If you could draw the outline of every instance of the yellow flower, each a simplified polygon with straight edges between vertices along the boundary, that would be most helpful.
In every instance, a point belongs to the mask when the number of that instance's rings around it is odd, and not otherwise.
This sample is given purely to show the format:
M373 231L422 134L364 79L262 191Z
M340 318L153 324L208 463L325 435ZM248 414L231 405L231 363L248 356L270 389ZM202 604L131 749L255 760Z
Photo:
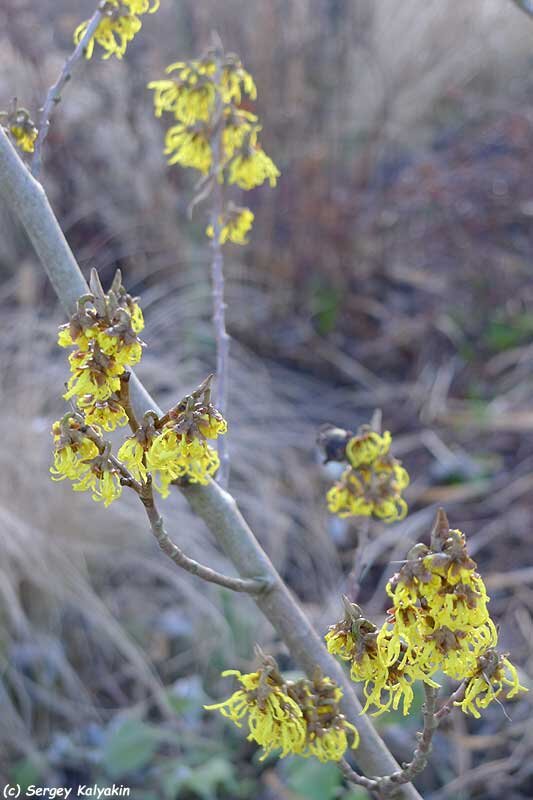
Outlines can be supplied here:
M243 687L226 700L220 703L204 706L205 710L219 710L222 715L232 720L240 728L242 721L246 717L249 733L248 740L254 741L264 749L261 761L274 749L281 749L280 757L302 750L305 745L306 733L306 723L298 703L286 694L283 689L261 671L245 674L237 670L227 670L221 674L225 676L234 675Z
M145 481L147 476L147 469L145 461L145 449L135 436L131 436L120 447L117 454L118 459L124 464L136 480L141 481Z
M245 190L249 190L261 185L268 179L271 187L275 186L280 173L274 162L270 159L259 145L252 142L243 153L240 153L233 157L229 164L228 171L228 183L236 185Z
M139 305L128 296L129 303L128 304L128 309L130 313L131 323L132 328L135 333L138 334L144 329L144 319L142 311Z
M137 334L145 327L142 312L136 301L122 287L120 273L117 273L108 294L104 294L95 273L91 278L91 284L95 293L89 293L78 301L78 306L69 323L60 327L57 342L62 347L76 347L69 357L71 376L68 381L64 399L76 398L79 409L84 412L86 423L96 425L110 431L116 427L127 424L127 416L117 397L126 368L138 363L141 357L143 344Z
M236 56L232 55L228 57L228 62L222 67L222 91L224 103L233 103L239 106L242 100L242 91L252 100L257 99L257 91L255 83L252 76L244 69L240 60Z
M140 361L142 354L142 345L139 340L135 337L132 341L128 341L118 333L114 334L106 330L97 333L96 340L102 353L113 358L115 363L120 366L133 366Z
M217 90L221 93L223 103L227 105L240 104L243 90L252 100L256 98L256 88L252 78L238 59L232 56L222 68L217 82L217 67L215 62L209 57L205 59L173 63L166 68L166 74L173 74L173 78L150 82L147 87L154 90L154 104L155 114L158 118L164 113L173 113L176 119L185 124L190 125L200 121L209 122L215 109Z
M105 0L100 9L104 15L95 32L87 44L85 50L85 58L90 59L94 51L95 42L101 46L105 51L102 59L107 59L114 55L120 60L125 53L128 44L141 29L142 23L138 16L148 13L154 13L159 7L159 0L157 0L152 4L147 0ZM90 21L85 21L76 28L74 35L74 41L77 45L86 33Z
M112 431L118 427L122 427L128 424L128 418L124 409L119 402L112 399L108 399L103 401L93 401L91 398L87 404L85 398L78 399L78 407L83 413L87 424L101 428L106 431Z
M389 667L385 679L380 675L374 684L370 682L366 683L363 689L366 700L362 713L366 713L371 706L375 706L378 711L372 712L372 716L379 716L392 708L397 711L401 707L404 716L408 714L414 698L414 692L412 686L415 680L421 678L417 671L412 675L410 666L397 667ZM425 679L431 686L438 687L435 682ZM382 698L385 693L385 699Z
M85 50L85 56L88 60L93 56L95 42L101 46L106 52L102 57L105 61L113 55L121 60L126 51L128 43L132 40L142 27L141 21L134 15L126 15L115 18L104 17L93 35L87 44ZM74 43L78 44L86 33L89 21L85 21L78 26L74 33Z
M103 467L95 466L75 483L72 487L74 491L92 491L92 499L96 502L103 502L105 507L108 507L113 501L121 496L122 492L122 486L120 482L120 477L114 469L108 465Z
M60 481L65 479L76 480L84 477L90 469L90 461L100 454L97 445L90 440L78 434L78 426L72 429L64 427L58 420L52 427L52 434L54 438L54 463L50 470L53 481Z
M109 461L105 451L101 453L96 443L83 434L77 421L66 418L62 421L55 422L52 427L52 434L54 438L54 464L50 469L52 480L57 481L67 478L73 482L72 487L74 491L91 491L93 499L98 502L102 501L106 507L121 495L122 491L120 476L115 468Z
M356 748L359 742L359 735L355 726L348 722L340 712L338 706L343 694L333 681L317 672L313 680L301 679L295 682L283 680L273 658L263 656L263 665L257 672L244 675L236 670L228 670L222 675L235 675L243 687L224 702L204 707L209 710L216 709L240 727L242 718L247 717L249 732L248 739L255 741L264 748L263 760L273 749L281 749L280 758L291 753L305 757L315 756L322 762L340 760L349 746ZM349 737L353 740L350 746Z
M206 442L195 438L188 442L186 437L176 433L172 428L167 428L158 436L153 441L146 455L146 462L148 470L154 473L154 485L164 498L168 495L168 487L171 481L181 478L187 478L188 482L206 485L213 474L219 469L219 456Z
M201 409L195 419L195 424L200 434L207 439L211 439L216 440L220 435L224 435L227 431L227 422L217 410L212 405L205 410Z
M329 652L333 655L337 655L342 659L347 661L352 659L354 654L355 643L353 635L350 629L346 629L341 623L331 626L328 632L325 636L326 646Z
M206 175L209 171L212 161L212 154L211 145L207 133L198 125L189 127L181 123L170 128L167 132L165 138L165 147L164 154L170 156L167 163L171 165L178 163L185 167L194 168Z
M363 465L368 466L372 465L377 459L387 454L390 448L392 440L391 434L387 431L380 435L374 431L370 430L364 430L349 441L346 447L346 455L352 467L357 468Z
M386 642L386 658L392 664L403 649L403 664L416 665L424 675L429 677L439 670L457 680L472 672L480 655L497 644L497 632L487 609L488 597L482 580L475 570L475 564L467 553L464 535L457 531L447 530L438 541L432 538L433 551L423 544L416 544L409 553L406 562L387 586L387 592L392 599L394 606L379 638Z
M9 131L20 150L24 152L33 153L34 151L34 145L38 135L38 130L34 125L26 124L13 124L9 126Z
M167 74L177 71L177 75L174 78L150 82L148 88L154 90L154 108L156 117L161 117L164 112L174 113L175 118L186 125L192 125L199 121L208 122L213 112L216 99L216 89L209 73L205 70L191 67L182 62L169 65L166 70Z
M350 466L345 470L339 482L327 492L328 509L342 518L352 516L375 516L388 523L403 519L407 512L407 504L401 496L402 490L408 485L409 477L405 469L394 459L386 457L377 461L370 467L365 467L355 470Z
M21 151L29 153L34 152L34 147L38 134L38 130L31 118L28 110L17 106L15 98L11 104L9 110L5 112L0 111L0 120L5 119L3 126L9 133L17 146Z
M485 709L493 701L501 697L505 699L511 699L519 693L529 691L520 684L516 668L509 660L505 654L498 654L496 650L490 649L479 657L474 674L470 678L466 686L463 700L454 703L465 713L470 714L476 718L480 717L479 709Z
M303 712L307 725L307 733L305 745L297 754L306 757L314 756L323 762L340 760L348 747L355 749L359 743L359 735L355 726L347 721L339 709L339 703L344 695L342 691L330 678L323 676L318 669L312 680L303 679L294 683L288 684L288 692L295 698ZM350 735L352 739L351 746L349 742Z
M372 514L373 504L365 499L363 492L363 484L360 479L349 466L343 474L340 481L331 488L327 494L327 501L329 510L342 518L350 516L369 516Z
M243 109L237 109L232 106L224 108L223 121L222 142L223 146L224 160L226 162L234 155L236 151L242 148L247 137L249 138L255 128L259 128L256 124L258 119L256 115Z
M77 351L68 356L72 374L67 383L67 390L63 396L67 401L75 396L79 397L90 396L92 401L101 402L109 399L113 393L118 392L120 388L120 376L124 371L124 367L118 364L111 358L102 353L96 348L91 348L88 352Z
M244 245L248 243L246 235L251 229L254 218L254 214L247 208L241 208L234 206L230 206L226 212L219 217L219 224L221 228L219 236L219 241L222 245L228 241L238 244ZM209 225L206 230L206 233L209 238L214 238L214 230L213 225Z
M65 348L75 346L78 350L85 351L89 349L91 341L97 336L97 328L95 327L83 330L71 325L71 322L59 327L58 337L57 341L58 345Z

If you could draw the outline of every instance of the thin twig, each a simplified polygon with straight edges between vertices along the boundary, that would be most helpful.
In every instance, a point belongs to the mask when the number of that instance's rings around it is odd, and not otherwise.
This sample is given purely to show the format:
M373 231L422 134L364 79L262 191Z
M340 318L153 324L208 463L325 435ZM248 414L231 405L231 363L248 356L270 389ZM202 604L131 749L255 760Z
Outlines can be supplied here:
M151 530L161 549L173 562L190 573L208 582L217 584L233 591L257 595L267 591L273 585L270 576L245 579L227 576L199 563L185 554L170 538L164 527L164 522L156 507L151 481L147 482L140 496L150 523Z
M49 131L50 121L54 109L61 99L61 93L67 83L71 78L73 69L78 60L82 57L87 46L97 29L102 19L103 15L100 10L96 10L90 20L83 36L63 65L56 82L51 86L47 94L40 116L38 128L38 134L35 142L33 159L31 165L31 172L38 179L42 163L42 147Z
M216 342L216 406L223 416L226 415L228 392L228 366L230 339L226 329L225 316L226 306L224 296L224 259L220 238L222 227L221 219L223 212L223 187L219 180L219 174L221 167L223 123L223 102L221 92L217 90L214 113L215 131L212 140L212 171L214 178L211 199L210 221L213 229L212 248L213 256L211 266L213 302L213 319ZM217 441L220 466L217 478L218 483L224 488L228 486L230 465L226 437L222 436ZM218 86L221 78L221 69L219 57L217 55L217 72L214 80Z
M237 592L245 592L251 594L258 594L269 589L272 585L271 577L244 579L227 576L201 564L187 556L170 538L165 529L163 519L156 508L151 476L142 485L137 482L128 474L124 476L124 466L111 455L110 460L121 472L127 484L132 486L140 497L150 522L151 530L163 552L176 564L187 571L206 581L220 585ZM130 427L134 433L138 428L137 422L129 396L129 387L130 373L125 373L122 377L119 398L128 418Z
M456 702L461 702L464 698L467 685L467 681L465 679L455 691L439 709L435 714L435 717L440 725L440 721L452 711Z
M416 747L411 761L403 765L401 770L381 778L369 779L355 773L345 761L340 762L342 771L348 781L363 786L376 794L377 797L387 797L396 792L399 786L409 783L426 768L428 760L432 747L433 736L443 718L449 714L453 709L455 702L459 702L463 699L467 683L463 681L455 691L437 711L437 699L438 689L424 684L425 701L423 708L423 731L417 734L418 743Z
M339 766L344 776L348 782L364 787L372 794L378 796L378 780L365 777L355 772L345 759L340 759Z
M399 785L411 782L415 777L425 769L432 746L433 736L439 724L439 720L436 715L437 689L424 683L425 702L423 708L423 731L417 734L418 743L411 761L403 766L401 770L386 777L378 780L378 788L385 797L395 790Z
M361 739L357 752L358 767L369 775L381 775L393 772L399 766L368 718L360 713L362 708L349 678L335 658L329 654L310 621L284 583L241 514L233 497L211 481L207 486L195 485L178 487L195 513L202 519L243 578L253 578L258 575L268 575L272 580L272 590L254 597L257 605L274 627L296 663L312 678L317 666L341 687L344 694L340 704L347 719L356 720ZM42 186L32 177L0 126L0 195L8 207L17 215L28 234L56 293L68 314L75 312L77 299L88 291L87 284L54 215ZM130 385L132 405L139 420L149 408L162 413L141 382L132 374ZM406 800L422 800L412 783L398 788L398 796Z

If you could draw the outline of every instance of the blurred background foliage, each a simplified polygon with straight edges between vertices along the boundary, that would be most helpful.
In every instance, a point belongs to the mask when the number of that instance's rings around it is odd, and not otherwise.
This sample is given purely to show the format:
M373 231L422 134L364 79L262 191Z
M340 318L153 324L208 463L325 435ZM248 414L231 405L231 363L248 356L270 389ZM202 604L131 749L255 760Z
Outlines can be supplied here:
M199 55L215 28L256 78L265 147L283 171L277 190L255 190L250 196L256 219L250 247L227 250L229 332L233 335L230 419L233 491L263 545L322 633L337 617L355 558L363 567L357 577L360 601L378 618L385 610L384 582L413 541L427 537L436 504L445 504L452 523L466 532L492 595L492 614L500 623L502 648L511 650L526 686L533 669L532 623L533 359L533 138L532 21L503 0L444 3L437 0L249 0L163 0L160 12L148 17L123 62L94 60L79 70L56 112L46 146L44 180L51 202L85 273L96 265L106 285L118 265L131 292L142 296L148 345L139 373L163 406L196 385L214 365L208 254L201 210L190 224L185 217L193 180L179 168L167 169L162 152L164 128L153 116L146 83L173 61ZM49 479L49 423L61 414L66 363L53 344L62 315L24 234L0 208L0 300L3 321L0 351L0 394L3 412L0 496L0 778L31 784L125 783L139 800L354 799L362 795L344 788L336 768L308 761L263 762L241 733L201 710L202 703L229 690L218 674L225 667L249 668L254 641L261 641L287 669L295 668L251 601L198 583L167 564L148 535L135 503L126 497L107 511ZM388 527L373 522L367 544L365 528L328 518L323 495L332 475L321 467L314 445L316 427L327 421L354 428L378 407L395 438L395 450L412 474L407 521ZM432 763L418 783L425 798L527 798L533 793L530 710L528 698L510 707L511 723L496 705L479 722L453 716L436 738ZM3 0L0 10L0 105L5 108L14 95L35 114L70 47L72 30L95 8L92 0ZM165 503L170 530L187 552L226 572L229 565L178 496ZM379 728L400 760L409 758L419 718L380 717Z

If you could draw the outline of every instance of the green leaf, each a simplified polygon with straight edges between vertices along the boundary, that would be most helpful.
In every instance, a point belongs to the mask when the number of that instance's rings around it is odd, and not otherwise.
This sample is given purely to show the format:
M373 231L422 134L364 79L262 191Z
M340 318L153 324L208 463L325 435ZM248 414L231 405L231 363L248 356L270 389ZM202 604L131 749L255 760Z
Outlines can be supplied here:
M137 720L126 720L114 728L108 730L103 748L102 766L112 778L118 778L125 777L130 773L143 768L150 764L158 747L165 735L155 727Z

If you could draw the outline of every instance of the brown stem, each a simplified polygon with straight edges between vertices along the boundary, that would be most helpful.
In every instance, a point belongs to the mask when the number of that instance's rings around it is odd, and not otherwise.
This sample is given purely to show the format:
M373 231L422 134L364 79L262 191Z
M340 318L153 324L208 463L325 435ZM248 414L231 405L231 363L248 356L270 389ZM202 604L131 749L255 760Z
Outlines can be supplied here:
M461 702L464 698L467 685L467 680L464 680L454 692L435 714L435 717L439 722L453 710L455 702Z
M133 407L130 398L129 386L131 377L131 373L127 371L120 376L120 386L119 401L123 408L128 418L129 425L132 432L135 434L139 427Z
M367 778L355 772L345 759L341 759L339 766L344 776L348 782L364 787L373 795L379 797L378 780Z
M63 65L56 82L51 86L48 92L41 112L38 129L38 133L35 143L31 169L33 175L38 179L42 163L42 147L49 131L50 121L54 109L61 99L61 93L66 84L70 80L74 66L83 55L85 49L99 25L103 15L100 10L96 10L89 22L85 33Z
M417 734L418 743L411 761L404 765L402 769L378 781L378 787L383 796L389 795L400 785L411 782L427 766L428 758L432 748L433 735L439 724L436 714L437 689L424 683L425 701L423 708L423 731Z
M377 797L387 797L396 791L399 786L409 783L426 768L434 734L443 718L452 711L455 703L463 699L467 683L466 679L437 711L437 700L438 690L424 683L425 702L423 708L423 731L417 734L418 743L411 761L402 765L402 769L385 777L376 779L367 779L354 772L346 762L341 762L341 768L347 780L362 786L376 793Z

